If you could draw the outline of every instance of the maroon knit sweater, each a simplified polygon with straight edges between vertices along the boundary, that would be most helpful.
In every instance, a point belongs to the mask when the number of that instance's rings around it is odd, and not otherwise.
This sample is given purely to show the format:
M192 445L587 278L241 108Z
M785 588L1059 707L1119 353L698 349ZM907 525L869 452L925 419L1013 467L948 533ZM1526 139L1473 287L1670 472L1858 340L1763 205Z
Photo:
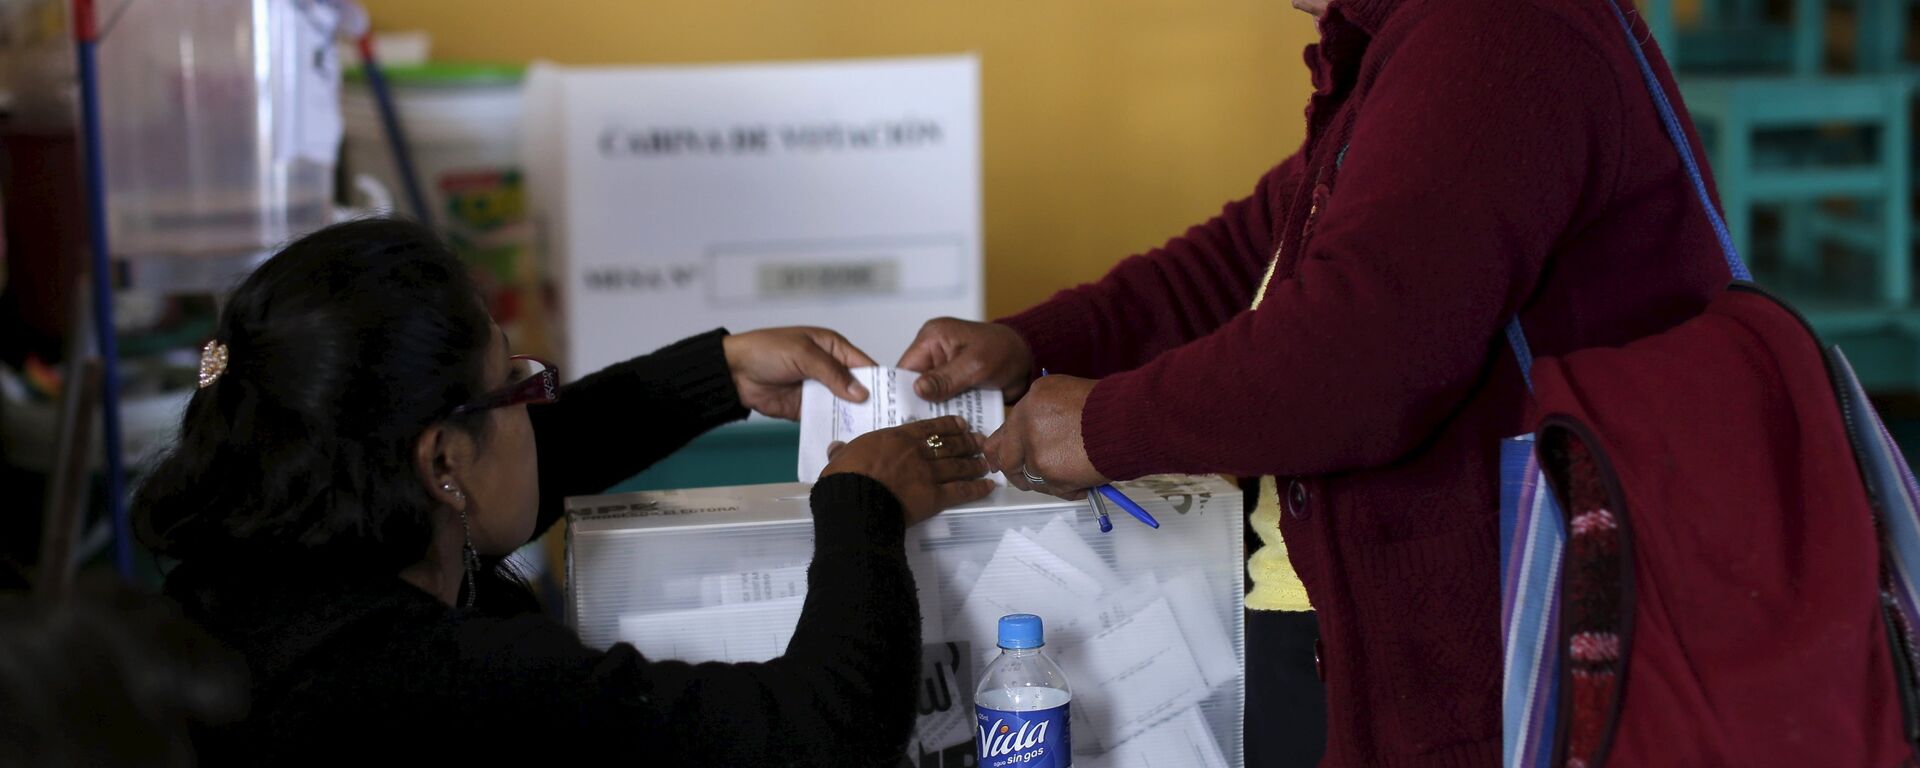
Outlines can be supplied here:
M1282 518L1288 553L1319 613L1329 708L1328 765L1494 765L1500 753L1498 682L1497 440L1528 428L1528 395L1501 328L1518 310L1537 355L1621 343L1668 328L1695 314L1728 278L1707 222L1655 114L1622 30L1605 0L1335 0L1306 56L1314 81L1305 144L1217 217L1155 250L1123 261L1099 282L1076 287L1004 322L1017 329L1051 371L1101 378L1082 415L1087 450L1098 470L1115 479L1165 472L1270 475L1303 482L1307 501ZM1278 260L1259 311L1247 310L1270 260ZM1677 101L1664 61L1647 40L1649 56Z

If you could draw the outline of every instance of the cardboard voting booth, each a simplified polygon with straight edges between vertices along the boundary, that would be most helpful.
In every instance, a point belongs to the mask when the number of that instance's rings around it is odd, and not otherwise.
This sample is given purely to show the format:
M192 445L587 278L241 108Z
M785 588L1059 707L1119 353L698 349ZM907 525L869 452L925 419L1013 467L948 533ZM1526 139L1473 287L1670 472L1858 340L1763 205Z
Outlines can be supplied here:
M919 595L925 642L919 718L908 758L916 768L970 765L974 739L972 690L995 649L997 619L1006 613L1036 613L1047 623L1047 652L1063 666L1073 691L1073 752L1076 767L1239 768L1244 682L1241 492L1233 484L1211 477L1156 477L1118 485L1163 523L1157 530L1117 517L1112 533L1100 533L1088 505L1006 488L908 530L906 547ZM813 546L808 486L796 483L578 497L568 500L568 618L588 646L630 642L651 658L759 662L782 654L799 617Z

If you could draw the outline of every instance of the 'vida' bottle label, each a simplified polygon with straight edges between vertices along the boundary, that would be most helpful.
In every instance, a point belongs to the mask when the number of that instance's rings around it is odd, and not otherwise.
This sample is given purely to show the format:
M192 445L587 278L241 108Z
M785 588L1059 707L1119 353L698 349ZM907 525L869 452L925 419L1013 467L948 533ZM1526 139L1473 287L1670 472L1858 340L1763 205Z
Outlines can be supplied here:
M1020 712L1004 711L976 705L978 765L984 768L1068 768L1071 764L1069 724L1070 703L1050 708Z

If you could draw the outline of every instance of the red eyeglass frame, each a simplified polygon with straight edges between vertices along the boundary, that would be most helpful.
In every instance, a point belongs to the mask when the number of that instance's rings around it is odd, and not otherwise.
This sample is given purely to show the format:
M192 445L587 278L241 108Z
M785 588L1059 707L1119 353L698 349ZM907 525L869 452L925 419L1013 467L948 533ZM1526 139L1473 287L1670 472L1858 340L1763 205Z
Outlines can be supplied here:
M455 408L449 415L454 416L522 404L549 404L558 401L560 388L558 367L546 360L530 355L513 355L509 360L522 360L540 364L544 369L525 378L494 391L472 402Z

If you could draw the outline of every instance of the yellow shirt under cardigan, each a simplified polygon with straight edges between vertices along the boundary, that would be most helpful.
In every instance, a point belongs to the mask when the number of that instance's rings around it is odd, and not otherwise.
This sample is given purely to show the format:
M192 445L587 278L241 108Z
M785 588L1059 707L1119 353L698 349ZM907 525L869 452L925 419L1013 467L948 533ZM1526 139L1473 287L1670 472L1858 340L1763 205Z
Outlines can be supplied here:
M1251 610L1310 611L1312 607L1303 584L1288 559L1279 525L1281 507L1276 480L1270 476L1261 478L1255 510L1250 519L1251 525L1260 541L1259 547L1248 557L1247 570L1253 586L1245 596L1246 607ZM1264 298L1267 286L1277 265L1280 252L1276 251L1252 303L1252 309L1257 310Z
M1261 543L1247 560L1247 569L1254 586L1245 596L1246 607L1251 610L1312 611L1304 585L1290 565L1279 526L1281 507L1274 478L1265 476L1260 481L1256 508L1251 517L1251 524Z

